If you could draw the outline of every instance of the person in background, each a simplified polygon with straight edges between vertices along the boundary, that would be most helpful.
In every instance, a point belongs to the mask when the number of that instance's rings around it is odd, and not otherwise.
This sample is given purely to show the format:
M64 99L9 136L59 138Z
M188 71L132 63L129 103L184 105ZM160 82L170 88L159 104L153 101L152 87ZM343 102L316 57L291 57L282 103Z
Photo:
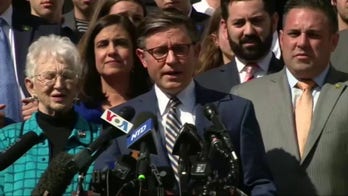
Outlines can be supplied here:
M348 177L345 172L348 161L346 146L348 142L348 120L348 109L347 105L348 99L348 74L337 70L330 63L330 54L334 51L339 39L338 30L338 23L336 15L328 0L289 0L285 6L283 29L280 34L280 42L285 65L285 69L277 73L235 87L232 92L252 101L255 107L256 116L260 126L267 153L267 159L280 195L346 195L348 191Z
M98 1L96 0L87 0L89 1L83 0L72 0L73 5L73 9L70 11L64 14L64 21L63 26L67 26L68 27L77 33L79 37L81 37L87 29L89 23L91 19Z
M142 19L146 16L147 12L146 8L144 4L141 0L103 0L102 2L98 3L98 5L94 14L92 21L96 21L100 18L107 15L112 14L116 14L123 15L129 18L130 22L131 21L136 27Z
M99 135L100 127L85 120L73 110L73 103L80 89L83 63L82 65L80 55L75 45L66 37L61 37L54 35L41 37L30 46L27 57L27 62L25 71L27 76L25 80L26 86L32 97L38 100L38 111L31 115L30 119L23 122L15 123L0 129L0 152L5 150L19 139L22 135L33 132L39 135L44 135L44 140L36 144L10 166L0 172L0 195L30 195L35 186L53 158L62 151L74 155L86 147ZM70 186L66 189L66 194L71 193L77 189L77 176L75 176ZM91 172L92 167L90 167L85 177L84 186L86 188L91 179Z
M190 0L154 0L158 8L162 10L167 9L176 9L186 16L190 18L194 23L196 27L200 37L201 37L204 31L205 27L208 24L210 16L206 14L198 12L193 8Z
M345 0L331 0L331 3L335 8L337 12L338 23L339 27L339 31L341 31L347 29L348 29L348 2Z
M97 123L102 123L100 117L105 109L118 105L136 96L149 90L150 83L146 71L141 65L135 54L136 38L136 31L134 26L127 17L119 15L108 15L101 18L92 26L88 30L85 35L85 44L79 45L80 50L85 66L84 84L83 85L79 103L75 105L75 110L88 120Z
M5 0L0 2L0 72L4 75L0 83L0 128L11 123L22 120L21 109L21 105L22 93L17 76L16 67L14 44L14 36L13 27L14 22L12 17L13 13L12 0Z
M172 153L173 142L171 138L176 137L172 132L180 130L182 124L189 123L195 125L199 135L203 138L203 131L213 124L203 115L204 105L209 104L216 104L218 112L236 149L237 155L240 159L240 182L237 186L252 195L274 195L276 191L264 159L264 149L258 124L255 118L252 104L248 101L239 97L207 89L199 85L193 80L193 76L198 58L200 45L196 43L198 38L195 26L190 19L176 10L150 13L138 27L139 35L137 41L138 45L137 54L155 84L150 91L113 108L112 111L117 112L125 106L132 106L136 111L136 115L140 115L144 112L151 112L158 120L158 126L154 132L157 143L157 154L151 157L151 163L160 168L167 168L167 175L168 181L163 181L168 195L179 195L183 190L183 185L189 185L181 183L177 172L178 166L177 158ZM129 154L130 152L126 145L127 135L116 138L111 146L96 159L95 170L101 170L107 168L117 160L120 156ZM213 169L218 170L220 175L225 175L229 169L225 167L216 160L212 160ZM189 187L185 190L191 195L196 187ZM235 181L231 177L226 180ZM178 106L171 106L176 102ZM173 107L177 107L174 114Z
M212 16L216 10L216 9L220 8L220 1L214 0L201 0L192 4L193 8L198 12L206 14L210 16Z
M227 38L224 34L220 21L221 21L221 10L222 9L218 8L211 17L208 26L205 31L203 38L202 37L201 49L199 57L199 64L197 68L196 75L197 75L210 69L229 63L233 57L233 53L230 47L229 42Z
M280 71L283 67L283 62L276 58L271 48L272 45L273 35L277 28L278 20L278 16L275 9L275 0L222 0L221 3L222 17L221 24L226 37L229 40L230 46L234 54L234 57L230 63L218 67L205 72L196 77L197 81L203 86L226 93L230 93L233 86L264 76L268 74Z
M348 56L346 51L348 50L348 1L346 0L331 0L331 3L334 7L336 9L339 27L339 35L340 37L339 42L335 50L332 54L330 60L331 58L331 63L338 69L347 73L348 73Z
M63 16L62 12L63 10L64 0L55 0L42 2L41 0L29 0L30 4L31 11L31 15L36 16L48 23L53 24L61 24L63 21Z

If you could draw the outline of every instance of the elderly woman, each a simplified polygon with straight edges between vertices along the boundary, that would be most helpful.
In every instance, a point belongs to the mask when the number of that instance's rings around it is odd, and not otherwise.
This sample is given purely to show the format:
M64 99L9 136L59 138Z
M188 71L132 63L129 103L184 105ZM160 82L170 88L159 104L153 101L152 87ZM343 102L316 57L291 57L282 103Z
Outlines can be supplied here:
M30 118L24 122L12 124L0 129L0 151L3 151L12 144L16 142L20 137L29 132L33 132L39 135L43 135L44 139L36 144L17 160L7 168L0 172L0 195L30 195L32 191L39 181L40 177L47 168L51 159L61 152L65 152L72 155L76 154L87 146L96 138L99 133L100 127L93 124L89 123L77 114L73 109L73 102L77 95L81 81L82 65L79 53L75 45L68 38L52 35L41 37L30 46L27 57L25 84L32 97L38 101L38 111L32 114ZM72 183L66 188L66 193L70 195L78 186L77 179L73 178ZM85 188L91 179L92 168L89 168L84 182ZM54 195L58 193L50 193Z

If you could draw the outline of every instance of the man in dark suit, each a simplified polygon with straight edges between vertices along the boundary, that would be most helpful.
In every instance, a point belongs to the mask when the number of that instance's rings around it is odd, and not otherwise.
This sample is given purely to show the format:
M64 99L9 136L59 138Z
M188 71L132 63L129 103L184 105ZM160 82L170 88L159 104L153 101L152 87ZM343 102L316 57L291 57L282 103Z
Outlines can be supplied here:
M235 55L234 59L231 62L220 67L215 68L197 76L197 80L202 86L223 92L230 93L232 87L236 85L247 81L253 78L261 77L270 73L273 73L281 70L283 66L282 61L276 58L272 52L271 46L272 46L273 33L277 30L278 17L275 6L276 6L275 0L244 0L240 1L230 0L221 0L221 6L222 16L221 25L224 30L224 34L228 39L232 50Z
M345 171L348 163L347 149L348 139L348 87L348 74L336 70L329 62L330 55L337 45L338 41L338 23L334 11L327 0L289 0L285 6L284 17L284 27L280 34L280 43L286 68L280 72L263 77L257 80L236 86L233 92L252 101L255 107L256 116L261 128L262 136L264 141L271 170L280 195L348 195L348 176ZM303 84L310 84L307 88L303 88Z
M159 126L155 132L158 155L151 155L151 162L159 167L171 168L171 164L175 164L169 159L172 155L168 145L168 135L169 129L166 125L170 109L167 105L174 96L181 102L177 107L177 117L181 124L187 123L194 124L197 128L198 134L203 137L205 129L213 125L204 115L204 106L209 103L216 103L219 114L236 149L236 153L240 160L240 181L239 188L252 195L275 195L275 190L264 159L264 149L257 121L255 119L253 107L250 102L239 97L207 89L197 84L192 78L199 51L199 45L195 44L197 38L194 26L185 16L176 12L162 12L147 16L138 28L139 33L137 54L155 84L153 89L146 93L112 109L117 112L125 106L132 106L138 115L143 112L150 112L157 116ZM95 166L96 170L104 168L114 162L121 155L130 153L126 146L126 135L116 139L114 143L97 160ZM226 173L229 169L221 165L212 167ZM179 191L172 186L165 187L170 191ZM172 175L171 180L176 182ZM210 160L215 164L218 162Z

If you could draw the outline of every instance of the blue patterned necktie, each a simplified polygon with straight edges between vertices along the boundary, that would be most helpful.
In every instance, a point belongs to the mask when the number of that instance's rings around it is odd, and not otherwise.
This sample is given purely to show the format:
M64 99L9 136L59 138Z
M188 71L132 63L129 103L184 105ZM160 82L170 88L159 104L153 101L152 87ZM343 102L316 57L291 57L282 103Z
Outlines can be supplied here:
M172 152L175 142L176 137L179 133L181 125L180 121L178 118L176 109L180 102L176 97L172 97L174 98L171 98L168 104L169 109L167 114L166 123L165 133L166 137L166 148L168 152L168 156L170 160L172 168L174 172L175 177L178 183L179 182L180 182L178 170L178 162L179 158L177 155L173 155Z
M6 108L4 110L6 118L7 117L18 122L21 121L21 111L20 96L20 92L17 84L11 52L9 45L8 40L4 31L4 26L7 25L6 21L2 18L0 18L0 72L2 76L0 83L0 104L5 104Z

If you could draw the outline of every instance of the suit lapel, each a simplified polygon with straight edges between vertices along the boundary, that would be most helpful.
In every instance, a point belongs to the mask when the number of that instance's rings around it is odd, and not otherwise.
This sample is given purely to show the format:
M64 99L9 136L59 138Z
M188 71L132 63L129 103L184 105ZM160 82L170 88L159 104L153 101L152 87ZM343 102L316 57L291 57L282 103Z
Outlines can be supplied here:
M24 80L25 78L25 72L24 74L26 57L27 54L29 45L30 45L33 32L34 31L32 27L26 25L16 24L15 24L13 29L15 44L15 53L17 73L18 80L22 90L24 92L25 96L29 96L29 94L25 86Z
M347 77L339 72L331 68L327 77L326 81L321 90L318 101L316 106L312 123L310 131L307 142L305 148L303 159L301 160L301 164L302 164L310 152L314 147L321 134L330 115L342 93L346 89L347 83L341 83L347 80Z
M279 138L285 141L283 147L285 148L284 150L288 152L294 156L299 160L300 158L298 150L296 134L295 133L294 119L293 110L290 91L288 81L286 76L285 69L283 70L270 79L271 80L271 84L268 89L269 95L273 97L272 100L272 104L278 106L276 111L269 111L272 112L276 112L273 116L281 122L278 123L282 126L279 126L279 130L271 130L271 134L275 134L272 138Z
M236 62L234 59L232 62L228 64L229 66L225 67L227 68L226 73L230 74L231 72L232 74L228 76L230 77L232 81L230 82L233 84L240 84L240 78L236 63Z

